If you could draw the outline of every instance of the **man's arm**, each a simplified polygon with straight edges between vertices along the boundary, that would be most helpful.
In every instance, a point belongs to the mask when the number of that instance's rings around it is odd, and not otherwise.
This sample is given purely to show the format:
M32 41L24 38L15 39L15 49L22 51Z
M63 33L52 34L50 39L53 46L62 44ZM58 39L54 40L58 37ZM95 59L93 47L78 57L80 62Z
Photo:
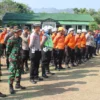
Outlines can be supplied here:
M7 55L10 55L11 52L13 47L13 43L12 40L8 39L10 40L7 41L6 50Z
M7 34L6 33L4 40L5 45L6 44L8 39L9 39L9 35Z
M35 40L35 37L36 39L35 35L32 35L31 33L30 40L29 46L31 49L34 44Z
M22 33L21 37L24 42L28 42L29 38L29 36L27 37L25 37Z
M42 49L45 42L47 39L47 38L48 37L44 36L43 35L42 40L40 44L40 45Z

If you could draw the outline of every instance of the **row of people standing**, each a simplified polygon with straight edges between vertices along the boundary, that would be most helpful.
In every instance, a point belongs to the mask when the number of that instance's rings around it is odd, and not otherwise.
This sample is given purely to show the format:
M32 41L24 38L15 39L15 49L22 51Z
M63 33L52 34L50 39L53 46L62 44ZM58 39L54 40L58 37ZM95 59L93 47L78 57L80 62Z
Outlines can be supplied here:
M55 70L62 70L65 68L63 67L62 66L62 62L64 59L66 67L70 68L69 64L72 63L70 64L74 67L78 64L82 63L83 59L85 61L92 57L93 52L91 48L95 48L94 39L92 33L92 31L88 31L88 34L86 30L77 30L77 32L76 36L73 28L69 28L67 36L65 34L65 29L62 27L57 28L59 29L54 29L52 35L52 28L51 26L47 26L40 31L40 25L34 25L34 29L31 35L28 27L25 27L23 31L23 32L19 29L16 27L12 28L11 26L9 33L6 34L4 38L4 42L2 43L6 44L7 65L7 69L8 68L10 73L8 82L9 82L10 93L13 94L15 93L13 86L13 82L16 77L17 82L15 88L26 89L20 85L21 77L21 73L24 72L24 65L25 63L25 68L27 72L29 70L28 65L28 59L30 55L31 66L30 69L30 82L33 82L31 83L36 84L38 79L38 81L43 81L43 79L44 78L48 78L48 74L54 75L55 74L50 71L50 63L52 55L53 55L53 59L55 66ZM40 77L39 76L39 68L40 62L41 60L42 74L42 78Z

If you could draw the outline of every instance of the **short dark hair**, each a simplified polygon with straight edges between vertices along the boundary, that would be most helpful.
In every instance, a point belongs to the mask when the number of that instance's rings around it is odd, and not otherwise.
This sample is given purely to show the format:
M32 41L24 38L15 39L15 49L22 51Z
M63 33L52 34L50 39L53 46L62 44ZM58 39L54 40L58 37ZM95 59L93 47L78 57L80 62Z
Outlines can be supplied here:
M24 30L29 30L29 27L28 26L24 26Z

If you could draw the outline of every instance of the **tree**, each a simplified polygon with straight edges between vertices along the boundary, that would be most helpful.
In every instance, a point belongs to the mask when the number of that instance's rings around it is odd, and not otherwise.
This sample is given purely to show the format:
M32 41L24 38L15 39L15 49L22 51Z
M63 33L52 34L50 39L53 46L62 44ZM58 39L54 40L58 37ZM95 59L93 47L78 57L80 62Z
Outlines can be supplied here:
M89 9L83 8L77 9L79 8L74 8L73 10L75 14L89 14L94 18L95 22L98 22L96 23L100 24L100 9L97 11L94 10L96 9Z
M97 22L91 22L89 25L89 29L93 31L98 29L98 25Z
M9 12L10 13L34 13L29 6L26 5L21 3L18 3L12 0L2 0L0 3L0 14L2 17L5 13Z
M94 10L96 9L89 9L88 12L91 16L93 16L98 13Z
M86 8L80 8L79 11L80 14L86 14L88 12Z
M77 14L81 11L77 8L74 8L73 10L75 14Z

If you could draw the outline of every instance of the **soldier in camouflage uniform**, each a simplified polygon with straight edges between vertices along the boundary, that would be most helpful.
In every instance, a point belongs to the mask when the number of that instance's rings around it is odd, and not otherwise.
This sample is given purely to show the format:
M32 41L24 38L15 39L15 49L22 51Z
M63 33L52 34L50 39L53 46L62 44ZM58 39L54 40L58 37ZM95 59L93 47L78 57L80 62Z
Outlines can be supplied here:
M15 88L20 89L18 88L23 89L25 89L25 87L23 87L20 85L21 75L21 68L22 70L21 61L22 61L21 56L21 51L22 47L21 49L22 39L21 40L20 36L22 32L21 30L15 30L14 35L13 37L12 35L12 37L8 39L7 44L6 50L7 54L8 56L9 54L9 63L10 61L9 68L9 73L10 73L8 81L10 90L11 95L12 94L16 93L15 92L13 88L13 82L16 77L16 84Z

